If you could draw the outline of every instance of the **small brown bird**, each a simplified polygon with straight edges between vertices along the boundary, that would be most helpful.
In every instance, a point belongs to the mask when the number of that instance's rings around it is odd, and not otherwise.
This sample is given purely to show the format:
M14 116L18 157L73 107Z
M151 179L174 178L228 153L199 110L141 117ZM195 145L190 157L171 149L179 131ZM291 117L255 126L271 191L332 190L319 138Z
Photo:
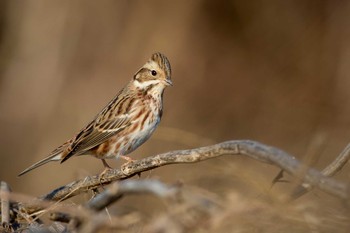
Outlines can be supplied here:
M104 159L106 159L122 157L128 161L133 161L130 157L125 156L133 151L146 141L152 134L158 125L162 117L163 101L163 92L167 86L172 85L171 76L171 68L168 60L162 53L154 53L146 64L135 74L133 78L109 103L90 123L71 139L56 149L47 157L29 167L19 174L20 176L40 166L52 161L59 161L62 163L73 156L88 155L101 159L106 170L111 168Z

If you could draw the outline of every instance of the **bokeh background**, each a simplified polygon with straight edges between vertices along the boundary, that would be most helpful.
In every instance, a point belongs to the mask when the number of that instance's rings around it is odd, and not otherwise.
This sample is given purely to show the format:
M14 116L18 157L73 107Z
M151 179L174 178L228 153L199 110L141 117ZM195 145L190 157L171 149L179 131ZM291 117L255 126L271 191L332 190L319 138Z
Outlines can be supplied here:
M160 126L151 139L130 156L136 159L171 150L193 148L233 139L250 139L278 147L294 155L301 160L316 160L311 164L320 170L336 157L350 140L350 2L306 0L300 1L241 1L237 0L155 1L72 1L16 0L0 2L0 129L0 179L8 182L14 192L37 196L80 177L100 172L103 168L100 161L87 156L72 159L63 164L51 163L17 179L17 173L42 158L74 134L93 118L118 91L127 83L153 52L159 51L167 55L172 65L174 86L167 89L164 98L164 115ZM221 158L192 165L177 165L165 167L143 174L143 178L152 177L167 182L181 182L208 190L219 196L224 196L233 191L247 196L256 197L270 192L287 193L290 184L280 183L270 190L271 181L280 169L245 158L225 156ZM296 202L303 207L309 202L323 203L321 207L324 212L332 216L339 211L345 211L341 203L328 195L318 192L307 195ZM347 166L335 178L345 181L349 180L350 170ZM145 202L141 199L130 199L146 209L156 201ZM112 161L113 166L120 167L120 161Z

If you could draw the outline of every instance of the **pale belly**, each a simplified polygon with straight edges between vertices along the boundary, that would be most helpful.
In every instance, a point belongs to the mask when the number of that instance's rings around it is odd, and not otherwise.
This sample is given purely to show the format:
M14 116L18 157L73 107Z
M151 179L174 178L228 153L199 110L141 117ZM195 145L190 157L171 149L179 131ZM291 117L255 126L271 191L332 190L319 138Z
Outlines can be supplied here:
M122 155L126 155L132 152L136 149L146 141L147 141L157 127L160 121L159 119L149 124L145 124L144 128L141 130L128 135L123 139L121 141L125 140L124 141L126 142L122 149L117 154L117 156ZM129 138L126 141L125 138Z

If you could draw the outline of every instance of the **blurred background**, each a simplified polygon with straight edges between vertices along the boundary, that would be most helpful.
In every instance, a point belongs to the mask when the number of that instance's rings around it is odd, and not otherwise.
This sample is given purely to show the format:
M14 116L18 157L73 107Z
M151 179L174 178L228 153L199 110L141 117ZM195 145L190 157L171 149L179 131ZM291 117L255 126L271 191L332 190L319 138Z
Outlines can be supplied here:
M63 164L50 163L20 178L16 175L25 168L44 157L88 123L132 77L153 52L159 51L165 54L171 62L174 86L166 90L164 97L164 114L160 126L151 139L130 156L136 159L172 150L193 148L233 139L251 139L280 148L304 160L313 155L314 167L321 169L336 157L350 140L350 13L350 1L299 1L241 1L237 0L157 1L71 1L17 0L0 2L0 125L2 132L0 139L0 180L7 181L15 192L38 196L78 178L101 172L103 168L101 161L87 156L72 159ZM155 177L167 182L181 182L203 188L221 196L233 191L253 197L268 193L272 179L279 172L278 168L245 158L225 156L220 158L191 165L173 165L142 174L142 178ZM322 200L326 213L331 215L342 206L325 193L307 194L297 202L303 204ZM282 183L275 186L272 191L280 194L287 193L289 184ZM345 167L336 178L347 182L350 175L349 167ZM147 207L148 203L133 198L133 203L142 203ZM114 167L120 166L120 161L112 161Z

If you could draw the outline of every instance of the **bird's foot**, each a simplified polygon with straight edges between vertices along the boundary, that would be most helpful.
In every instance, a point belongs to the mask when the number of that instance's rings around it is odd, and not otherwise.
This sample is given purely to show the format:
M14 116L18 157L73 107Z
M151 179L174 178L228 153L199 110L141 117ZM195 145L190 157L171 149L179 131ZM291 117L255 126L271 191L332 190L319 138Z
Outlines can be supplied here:
M133 162L138 161L130 158L131 157L121 155L120 158L121 158L127 161L126 163L122 164L121 169L125 175L126 174L128 173L124 172L129 164Z

